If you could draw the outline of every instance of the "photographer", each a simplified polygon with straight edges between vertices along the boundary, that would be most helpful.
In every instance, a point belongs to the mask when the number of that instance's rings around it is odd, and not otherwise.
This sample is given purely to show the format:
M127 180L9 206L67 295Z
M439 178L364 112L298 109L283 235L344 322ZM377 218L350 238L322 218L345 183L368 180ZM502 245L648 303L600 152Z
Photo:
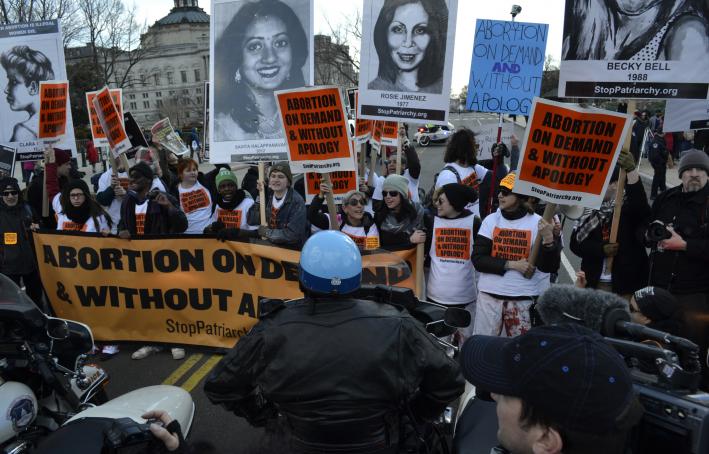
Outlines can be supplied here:
M497 404L498 431L497 435L500 446L494 452L563 454L625 454L625 442L630 429L640 420L643 410L635 394L630 374L622 358L599 334L575 323L537 327L513 339L489 336L473 336L463 344L460 359L464 377L478 389L488 391Z
M706 356L709 313L709 190L707 184L709 169L709 157L701 151L693 150L682 155L679 166L679 174L682 184L659 195L653 205L650 224L646 236L648 241L652 244L650 284L667 289L677 298L684 327L684 336L698 344L701 350L700 357ZM703 381L705 390L709 378L704 362L703 367Z

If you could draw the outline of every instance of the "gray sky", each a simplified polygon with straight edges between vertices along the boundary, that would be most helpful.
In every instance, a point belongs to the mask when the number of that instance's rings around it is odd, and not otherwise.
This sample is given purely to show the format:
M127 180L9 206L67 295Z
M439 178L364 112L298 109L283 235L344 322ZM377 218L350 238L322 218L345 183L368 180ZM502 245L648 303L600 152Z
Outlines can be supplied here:
M474 36L475 23L478 18L487 19L510 20L509 12L514 1L479 0L459 0L457 20L452 85L452 93L458 93L462 87L468 83ZM563 25L564 0L517 0L516 4L522 5L522 11L517 20L525 22L548 23L550 27L546 53L552 55L555 60L560 60ZM334 26L347 21L362 9L363 0L315 0L315 33L325 33L329 31L328 22ZM145 20L150 25L167 14L174 5L174 0L151 0L137 2L140 21ZM211 5L205 0L199 0L200 6L209 14ZM357 47L360 43L354 43Z

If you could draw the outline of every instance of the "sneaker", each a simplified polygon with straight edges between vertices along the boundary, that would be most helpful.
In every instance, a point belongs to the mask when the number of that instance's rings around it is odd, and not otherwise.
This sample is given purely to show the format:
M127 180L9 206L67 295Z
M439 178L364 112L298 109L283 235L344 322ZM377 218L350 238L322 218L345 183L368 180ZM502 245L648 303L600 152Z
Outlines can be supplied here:
M172 348L171 351L173 359L178 360L182 360L185 356L185 350L182 348Z
M109 355L114 355L120 352L117 345L104 345L102 349L102 353Z
M134 352L131 356L132 359L138 360L143 359L152 354L161 351L160 347L152 346L144 346Z

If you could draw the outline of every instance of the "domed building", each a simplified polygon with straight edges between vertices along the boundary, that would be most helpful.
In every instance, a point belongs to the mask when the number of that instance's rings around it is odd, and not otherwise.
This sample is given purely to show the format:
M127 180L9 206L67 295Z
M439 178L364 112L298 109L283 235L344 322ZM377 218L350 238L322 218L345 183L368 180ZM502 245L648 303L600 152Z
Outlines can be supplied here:
M169 117L174 128L202 128L205 94L205 83L209 78L209 39L210 17L198 4L198 0L174 0L174 6L166 16L155 22L141 38L141 50L143 54L137 64L130 70L131 78L123 89L124 110L130 111L138 123L145 129L149 129L158 120Z

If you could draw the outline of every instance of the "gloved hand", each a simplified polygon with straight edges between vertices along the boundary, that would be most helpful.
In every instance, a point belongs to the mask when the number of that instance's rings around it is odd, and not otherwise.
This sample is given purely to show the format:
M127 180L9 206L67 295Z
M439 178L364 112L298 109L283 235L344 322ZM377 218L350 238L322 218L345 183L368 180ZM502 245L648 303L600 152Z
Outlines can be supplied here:
M220 241L228 241L235 240L239 237L240 229L236 228L221 228L217 233L217 239Z
M622 150L618 158L617 162L620 167L627 172L630 172L636 168L636 164L633 156L629 150Z
M500 156L500 155L504 157L509 157L510 153L507 147L504 143L498 143L492 145L491 152L494 157Z
M210 225L206 228L204 233L216 233L220 231L225 228L225 225L220 221L216 221Z
M617 243L608 243L603 246L603 251L605 256L608 257L614 257L618 254L619 244Z
M260 225L262 226L259 226L257 231L259 237L266 237L266 232L269 230L267 226Z

